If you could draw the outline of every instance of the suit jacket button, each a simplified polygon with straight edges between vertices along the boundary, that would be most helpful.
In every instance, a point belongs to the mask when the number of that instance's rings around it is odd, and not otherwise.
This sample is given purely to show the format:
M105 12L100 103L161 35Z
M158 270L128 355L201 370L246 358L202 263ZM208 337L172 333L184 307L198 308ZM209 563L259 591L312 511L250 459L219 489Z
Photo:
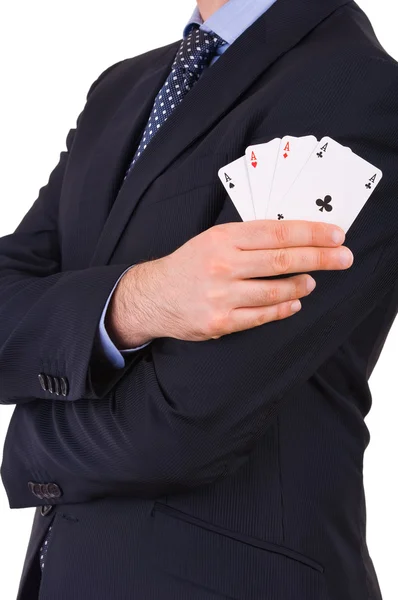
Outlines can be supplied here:
M48 484L42 483L40 485L40 491L42 495L42 497L47 499L51 498L48 487Z
M51 498L59 498L62 494L62 492L59 486L55 483L49 483L48 486L48 491L50 495Z
M50 393L53 393L54 391L53 377L50 375L46 375L47 383L47 388Z
M43 496L41 490L41 484L33 482L28 482L29 488L33 495L40 499L43 499Z
M67 378L63 377L62 377L60 381L61 385L61 390L62 396L66 397L68 395L69 387L68 381Z
M44 373L40 373L38 376L39 381L42 389L45 391L47 391L47 381L46 377Z
M53 377L54 389L55 394L58 396L60 395L61 391L60 386L60 382L59 377Z
M45 506L41 506L41 511L40 509L41 516L45 516L49 514L52 510L53 509L53 505L43 505Z
M41 484L37 483L34 486L34 492L33 492L37 498L42 499L43 499L43 495L41 489Z

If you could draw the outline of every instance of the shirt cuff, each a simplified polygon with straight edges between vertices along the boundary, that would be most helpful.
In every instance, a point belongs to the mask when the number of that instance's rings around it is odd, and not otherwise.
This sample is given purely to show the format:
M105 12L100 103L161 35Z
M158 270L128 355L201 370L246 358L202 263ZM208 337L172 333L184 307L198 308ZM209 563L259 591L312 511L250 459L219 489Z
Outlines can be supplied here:
M150 341L138 347L128 349L119 351L109 336L105 326L105 318L108 306L115 290L120 280L124 275L128 271L136 265L133 265L124 271L115 284L108 298L101 316L98 333L99 335L99 343L102 351L106 357L116 369L121 369L125 367L125 362L124 355L137 351L145 347L151 343Z

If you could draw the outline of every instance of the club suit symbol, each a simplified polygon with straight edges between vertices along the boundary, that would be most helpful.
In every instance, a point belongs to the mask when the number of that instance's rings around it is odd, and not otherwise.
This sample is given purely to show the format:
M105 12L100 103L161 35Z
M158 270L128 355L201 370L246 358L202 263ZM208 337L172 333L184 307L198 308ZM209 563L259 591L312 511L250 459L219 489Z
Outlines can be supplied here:
M332 196L328 195L326 196L325 196L324 200L320 199L317 199L316 202L317 206L320 206L320 212L323 212L323 210L327 210L325 211L330 212L334 209L333 208L330 204L332 200Z

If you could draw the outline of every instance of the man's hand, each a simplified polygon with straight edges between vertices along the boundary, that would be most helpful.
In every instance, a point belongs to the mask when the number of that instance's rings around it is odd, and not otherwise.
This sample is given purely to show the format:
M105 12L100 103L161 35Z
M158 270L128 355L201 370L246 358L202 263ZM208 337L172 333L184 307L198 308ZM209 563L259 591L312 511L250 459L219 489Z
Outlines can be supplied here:
M300 220L292 221L257 220L241 223L229 223L215 226L196 236L166 257L137 265L126 273L117 286L107 314L106 326L116 345L121 349L138 346L158 337L169 337L189 341L203 341L289 317L302 308L299 298L309 295L316 285L311 275L296 275L288 278L264 280L258 278L318 270L341 270L352 266L353 256L349 249L341 246L345 238L344 231L333 225ZM334 240L331 235L335 232L341 237Z

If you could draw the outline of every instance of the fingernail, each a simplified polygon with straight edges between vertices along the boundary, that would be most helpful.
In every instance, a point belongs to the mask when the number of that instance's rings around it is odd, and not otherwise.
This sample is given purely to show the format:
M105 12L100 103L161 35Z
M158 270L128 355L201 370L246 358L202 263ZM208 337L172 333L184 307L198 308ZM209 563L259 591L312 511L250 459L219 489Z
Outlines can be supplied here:
M343 267L347 267L351 265L353 260L353 256L350 250L349 249L345 249L340 252L339 256L340 262Z
M334 229L331 236L334 243L339 244L343 243L345 239L345 235L343 231L338 229Z
M315 280L312 278L307 278L307 285L306 283L307 290L308 292L312 292L315 288L316 284Z
M300 300L296 300L292 302L291 307L292 312L296 312L300 310L301 308L301 304Z

